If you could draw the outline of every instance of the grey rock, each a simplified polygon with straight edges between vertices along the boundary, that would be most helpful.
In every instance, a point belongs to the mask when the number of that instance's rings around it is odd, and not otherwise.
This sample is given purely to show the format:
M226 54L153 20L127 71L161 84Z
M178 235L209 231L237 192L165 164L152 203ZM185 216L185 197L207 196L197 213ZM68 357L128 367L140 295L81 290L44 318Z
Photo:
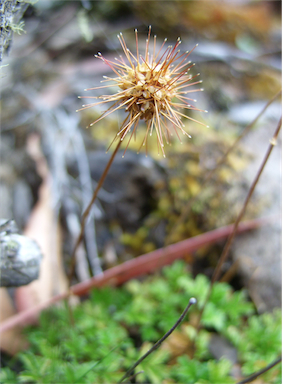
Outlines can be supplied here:
M266 99L261 101L257 101L247 102L235 105L231 107L228 116L230 120L238 124L246 125L250 123L254 118L256 118L263 109L267 103ZM281 103L277 102L271 105L263 116L263 120L279 120L281 113Z
M217 359L218 360L224 357L228 360L234 365L237 361L237 351L235 347L225 338L222 336L215 334L213 334L210 340L209 346L209 350L213 357Z
M0 4L0 64L2 61L3 55L8 52L10 48L12 43L13 33L19 27L19 22L28 6L28 2L22 1L20 2L16 0L2 0Z
M157 204L156 193L157 195L156 186L159 183L166 184L166 176L165 172L160 165L151 158L140 155L128 150L124 158L122 158L123 151L119 151L106 177L102 190L97 194L104 211L104 218L106 221L117 220L124 230L134 231L138 229L142 220ZM92 180L98 181L102 174L109 160L109 155L102 151L90 151L88 155ZM68 173L77 178L78 172L77 166L71 157L68 161Z
M25 285L38 278L42 254L40 249L36 242L28 237L16 234L17 228L15 224L12 220L3 220L2 218L0 226L0 267L1 277L0 286L9 287L15 287Z

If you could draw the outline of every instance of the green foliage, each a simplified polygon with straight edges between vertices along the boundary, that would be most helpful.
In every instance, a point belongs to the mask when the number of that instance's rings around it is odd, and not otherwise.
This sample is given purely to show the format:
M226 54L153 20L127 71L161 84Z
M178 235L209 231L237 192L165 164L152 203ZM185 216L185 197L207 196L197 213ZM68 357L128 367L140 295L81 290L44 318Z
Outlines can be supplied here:
M253 313L253 305L246 300L245 291L233 292L232 289L227 283L216 283L213 287L210 298L210 300L205 309L202 319L202 323L204 326L214 328L219 331L222 331L231 324L239 325L243 315L247 316ZM198 275L195 280L186 276L181 276L178 280L179 286L183 288L190 296L195 296L198 300L198 306L202 307L205 301L209 288L210 283L207 277L203 275Z
M177 383L181 382L199 384L232 383L236 381L230 376L231 364L226 358L215 362L209 351L209 345L211 332L217 332L228 339L237 349L243 374L249 374L264 367L277 357L281 348L281 314L279 310L271 314L256 315L251 303L247 301L244 291L234 292L227 283L215 283L210 299L203 315L201 331L197 334L194 321L209 289L209 281L204 275L198 275L195 279L186 270L184 263L179 261L168 267L164 268L162 276L151 277L142 282L134 279L119 289L109 287L93 291L90 298L73 309L72 322L67 307L50 309L42 314L39 327L26 329L30 344L29 350L18 355L24 369L17 375L8 368L3 368L0 375L1 383L110 383L117 382L138 358L148 351L151 345L173 326L193 295L199 303L191 308L188 316L178 330L188 343L188 355L194 341L195 345L194 358L190 359L187 354L177 357L170 348L163 346L148 357L136 368L135 372L144 371L136 376L136 382L163 383ZM276 367L264 376L269 383L279 383L280 369Z
M55 308L41 315L41 327L34 329L29 329L28 334L31 345L30 350L19 355L25 369L19 376L20 382L43 383L87 383L92 382L103 383L116 382L120 376L119 368L136 358L137 354L133 346L132 340L127 335L126 329L111 318L111 311L105 309L105 303L94 305L88 300L80 306L73 309L75 327L70 323L68 311L64 308ZM107 295L107 291L100 291Z
M182 356L178 358L179 367L173 367L173 375L177 380L177 382L183 382L187 384L218 384L223 383L228 384L236 382L229 376L229 374L231 368L231 364L229 361L224 359L219 361L215 361L211 360L206 362L202 362L195 360L191 360L186 356Z
M268 364L272 363L278 356L281 350L282 326L282 315L279 309L271 313L266 313L259 316L251 316L243 327L239 329L232 325L228 327L225 333L226 337L237 347L239 357L242 363L242 370L245 375L248 375L263 368ZM278 383L281 383L281 370L279 366L267 373L262 377L268 382L273 382L274 374Z
M138 367L136 371L144 371L137 376L137 382L149 382L155 384L159 384L162 379L166 379L169 373L169 369L166 365L167 360L168 362L169 353L161 349L157 350L150 358L143 360L141 364ZM153 345L150 343L144 343L140 349L139 358L143 356Z
M1 383L11 384L15 384L19 383L19 381L16 373L9 368L4 368L6 367L2 368L1 367L0 376Z

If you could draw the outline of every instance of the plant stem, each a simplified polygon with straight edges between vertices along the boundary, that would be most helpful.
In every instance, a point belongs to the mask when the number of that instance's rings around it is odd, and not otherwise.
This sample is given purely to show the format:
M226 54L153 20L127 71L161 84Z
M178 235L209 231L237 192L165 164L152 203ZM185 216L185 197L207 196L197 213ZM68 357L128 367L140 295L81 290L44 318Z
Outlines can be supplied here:
M206 174L203 181L201 185L201 191L203 191L206 184L212 177L216 172L224 163L229 155L235 148L241 140L251 129L258 120L264 113L269 106L281 95L282 91L281 89L264 107L251 123L247 125L241 134L236 140L228 149L221 158L220 158L215 167ZM174 230L166 236L166 244L170 243L170 239L175 231L176 227L183 223L189 213L194 202L199 198L199 194L191 198L187 204L182 211L180 216L174 226Z
M118 383L122 383L126 378L130 376L134 369L148 356L161 345L164 340L173 332L182 321L186 315L190 307L194 304L196 304L197 300L195 298L191 298L187 306L177 321L171 329L158 341L140 358L138 360L125 374Z
M211 287L214 282L218 279L220 272L222 266L228 255L231 246L235 236L239 224L243 217L247 207L254 192L256 186L266 164L273 149L276 144L276 142L282 123L282 117L281 117L274 134L272 139L271 139L269 147L264 159L252 184L250 188L242 209L239 214L234 224L234 227L232 232L228 238L225 246L220 258L218 262L211 281Z
M248 377L244 379L237 383L235 384L245 384L250 382L257 378L259 376L263 374L278 364L282 361L282 357L280 355L280 357L270 364L268 365L264 368L254 373Z
M273 149L276 144L276 142L282 123L282 116L281 116L272 139L270 140L270 144L268 148L267 152L261 165L251 186L249 190L243 206L233 226L233 229L227 240L225 246L219 259L211 280L209 290L205 301L203 306L200 311L198 319L197 326L198 330L200 330L200 323L203 312L212 292L212 288L214 283L219 277L221 270L221 268L227 257L236 234L239 224L243 217L249 202L265 166Z
M93 204L97 196L99 191L102 186L110 168L119 149L121 144L121 140L119 139L118 143L108 162L102 175L100 178L95 190L89 203L82 216L81 223L81 229L73 250L71 257L71 263L70 270L68 278L69 282L69 286L70 285L72 278L74 274L75 266L75 258L76 252L83 238L84 231L86 222L86 220L89 214Z

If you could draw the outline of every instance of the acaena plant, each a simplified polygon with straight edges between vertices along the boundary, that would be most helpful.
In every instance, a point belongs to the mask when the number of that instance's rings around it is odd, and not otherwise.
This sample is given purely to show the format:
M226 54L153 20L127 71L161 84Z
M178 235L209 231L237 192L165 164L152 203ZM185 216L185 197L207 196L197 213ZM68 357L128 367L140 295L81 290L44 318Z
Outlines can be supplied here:
M185 109L201 111L192 104L195 100L187 96L193 92L202 91L203 89L190 89L191 86L202 83L202 80L193 80L201 74L192 75L188 72L194 66L188 58L197 45L189 51L181 52L179 48L182 39L178 38L174 46L169 45L165 50L163 48L167 40L166 38L158 50L156 36L153 37L153 49L150 53L151 26L150 25L146 41L144 55L140 54L137 29L135 30L136 42L136 55L133 54L127 46L122 33L118 37L124 53L125 57L120 56L113 61L106 58L99 52L95 57L100 59L114 71L115 77L104 76L103 82L111 84L85 89L92 90L112 88L114 83L118 88L117 93L99 96L87 96L87 98L101 99L101 101L84 105L81 110L101 104L111 103L110 107L96 120L88 125L92 126L116 110L125 109L126 117L122 123L119 130L113 140L123 141L131 131L130 137L126 149L137 130L140 122L144 121L146 126L144 138L141 146L146 146L148 138L155 130L157 137L157 144L165 158L164 139L168 144L174 131L181 142L180 133L189 137L181 118L185 118L202 124L204 124L183 113Z
M165 158L164 141L169 144L174 132L181 142L180 134L190 137L182 121L183 118L205 125L184 113L185 110L190 110L206 112L193 105L196 100L189 97L191 92L203 91L203 88L193 89L189 88L202 82L202 80L194 80L200 74L192 75L188 73L194 65L188 59L191 53L197 45L189 51L181 52L179 48L182 39L178 38L174 46L170 45L165 49L166 38L158 50L156 36L153 37L153 45L151 53L150 46L151 26L149 26L148 34L145 46L144 55L140 54L137 29L135 30L136 42L136 55L133 54L127 46L122 33L118 37L125 56L120 56L113 61L106 58L99 52L95 57L102 60L114 72L115 77L105 77L102 81L108 84L86 89L87 90L98 90L112 88L113 84L117 86L118 92L112 94L86 97L101 100L94 103L85 104L78 111L84 110L99 105L110 104L109 108L97 119L89 124L89 128L95 124L117 110L124 109L126 116L112 142L119 141L97 185L90 202L82 216L80 233L75 245L71 258L72 260L69 278L70 281L74 272L75 255L78 247L83 237L86 219L116 155L124 139L129 135L129 139L124 152L123 157L133 136L135 138L141 121L145 122L145 132L141 147L146 146L146 154L148 138L156 131L157 146Z

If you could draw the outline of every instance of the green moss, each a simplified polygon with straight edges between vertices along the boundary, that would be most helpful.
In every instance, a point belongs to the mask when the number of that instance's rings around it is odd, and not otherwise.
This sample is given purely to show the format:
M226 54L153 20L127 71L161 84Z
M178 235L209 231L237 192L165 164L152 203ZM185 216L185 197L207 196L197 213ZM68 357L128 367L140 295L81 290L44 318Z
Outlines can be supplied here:
M29 350L21 353L16 357L22 362L23 368L18 375L8 368L3 368L0 375L1 383L108 383L117 382L135 361L149 349L151 345L173 326L193 295L199 302L191 308L187 317L178 331L187 346L184 354L178 357L168 341L166 348L163 344L159 350L154 352L136 368L136 372L145 371L136 377L136 382L163 383L200 383L204 384L235 383L230 373L233 364L224 358L218 361L214 360L209 351L209 342L211 334L217 332L228 339L236 347L243 374L249 374L265 366L276 359L281 349L281 314L279 310L271 314L257 315L252 305L247 299L244 291L234 292L227 283L215 283L211 296L202 318L200 334L197 333L195 320L209 290L209 280L204 275L199 275L194 279L183 262L179 261L163 269L162 276L151 276L144 281L132 280L120 288L107 288L93 290L89 298L73 309L73 326L67 307L53 308L41 314L40 327L33 327L26 330L30 344ZM281 369L277 366L263 377L270 383L279 383ZM192 356L193 344L195 351Z

